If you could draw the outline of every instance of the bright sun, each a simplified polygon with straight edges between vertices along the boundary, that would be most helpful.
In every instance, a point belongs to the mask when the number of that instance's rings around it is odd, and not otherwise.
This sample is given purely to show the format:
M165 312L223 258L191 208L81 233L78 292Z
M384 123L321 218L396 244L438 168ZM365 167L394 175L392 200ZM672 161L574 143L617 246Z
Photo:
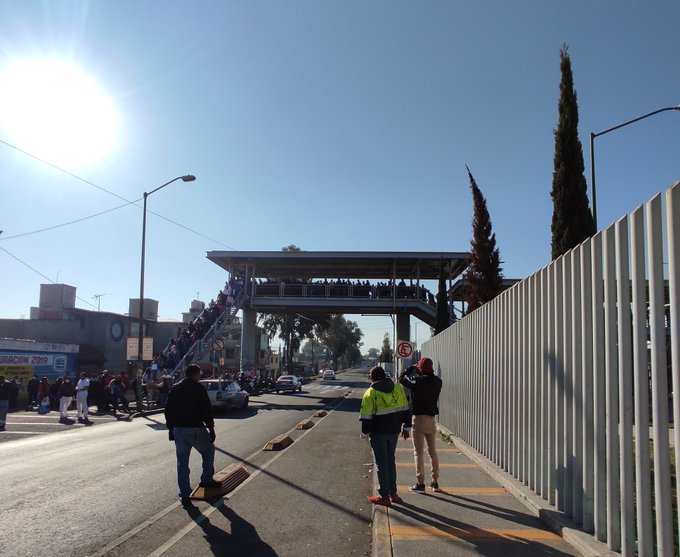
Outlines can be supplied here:
M116 116L111 101L97 83L72 66L64 62L43 60L19 62L0 71L0 126L17 146L56 165L77 166L96 161L104 156L114 144L116 129Z

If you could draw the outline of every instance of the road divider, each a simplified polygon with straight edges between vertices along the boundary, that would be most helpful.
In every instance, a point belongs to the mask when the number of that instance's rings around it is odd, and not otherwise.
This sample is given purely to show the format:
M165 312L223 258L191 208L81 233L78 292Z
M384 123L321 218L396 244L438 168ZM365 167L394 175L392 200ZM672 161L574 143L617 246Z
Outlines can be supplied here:
M296 425L296 430L304 430L311 429L315 424L311 419L307 419L300 422Z
M224 495L233 490L251 475L242 464L232 464L214 475L214 480L220 483L220 487L210 488L199 487L195 488L190 497L191 499L200 500L216 498Z
M282 450L289 446L293 443L293 439L289 436L285 434L282 434L266 444L263 449L263 451L277 451Z

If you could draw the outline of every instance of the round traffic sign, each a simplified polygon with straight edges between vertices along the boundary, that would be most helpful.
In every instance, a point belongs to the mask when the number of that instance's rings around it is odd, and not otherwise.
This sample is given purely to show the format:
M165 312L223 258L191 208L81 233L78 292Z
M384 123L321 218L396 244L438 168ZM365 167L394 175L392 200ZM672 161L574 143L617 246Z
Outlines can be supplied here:
M213 342L212 349L216 351L220 351L225 348L224 347L225 345L223 340L221 339L217 339Z
M402 358L407 358L411 356L413 352L413 345L409 342L402 341L398 343L397 348L397 355Z

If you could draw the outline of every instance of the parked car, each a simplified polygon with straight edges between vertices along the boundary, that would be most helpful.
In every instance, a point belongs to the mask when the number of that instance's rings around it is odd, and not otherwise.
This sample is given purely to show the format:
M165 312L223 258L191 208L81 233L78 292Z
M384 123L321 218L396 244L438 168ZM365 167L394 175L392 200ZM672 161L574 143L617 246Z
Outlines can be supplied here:
M335 371L330 369L327 369L323 371L323 375L322 377L324 380L329 379L335 379L336 377Z
M242 389L236 381L217 379L206 379L199 382L206 390L210 398L211 404L214 408L228 409L229 408L247 408L249 401L249 396L247 392Z
M289 375L283 375L276 379L274 386L274 390L278 393L281 391L296 391L302 392L302 384L300 380L297 376Z

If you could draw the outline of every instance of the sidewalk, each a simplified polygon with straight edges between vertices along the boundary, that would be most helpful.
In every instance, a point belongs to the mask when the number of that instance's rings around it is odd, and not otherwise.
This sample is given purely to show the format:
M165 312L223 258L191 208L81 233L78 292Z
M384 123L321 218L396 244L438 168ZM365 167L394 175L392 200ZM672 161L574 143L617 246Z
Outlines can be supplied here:
M561 557L582 555L560 536L552 531L513 495L490 476L480 464L466 455L462 450L438 437L438 451L440 462L440 492L434 494L429 487L429 457L425 456L427 490L425 494L411 492L407 487L415 483L415 469L412 446L400 441L396 455L398 482L398 491L404 503L374 508L373 557L497 556L508 557L517 556L527 557L542 556Z

